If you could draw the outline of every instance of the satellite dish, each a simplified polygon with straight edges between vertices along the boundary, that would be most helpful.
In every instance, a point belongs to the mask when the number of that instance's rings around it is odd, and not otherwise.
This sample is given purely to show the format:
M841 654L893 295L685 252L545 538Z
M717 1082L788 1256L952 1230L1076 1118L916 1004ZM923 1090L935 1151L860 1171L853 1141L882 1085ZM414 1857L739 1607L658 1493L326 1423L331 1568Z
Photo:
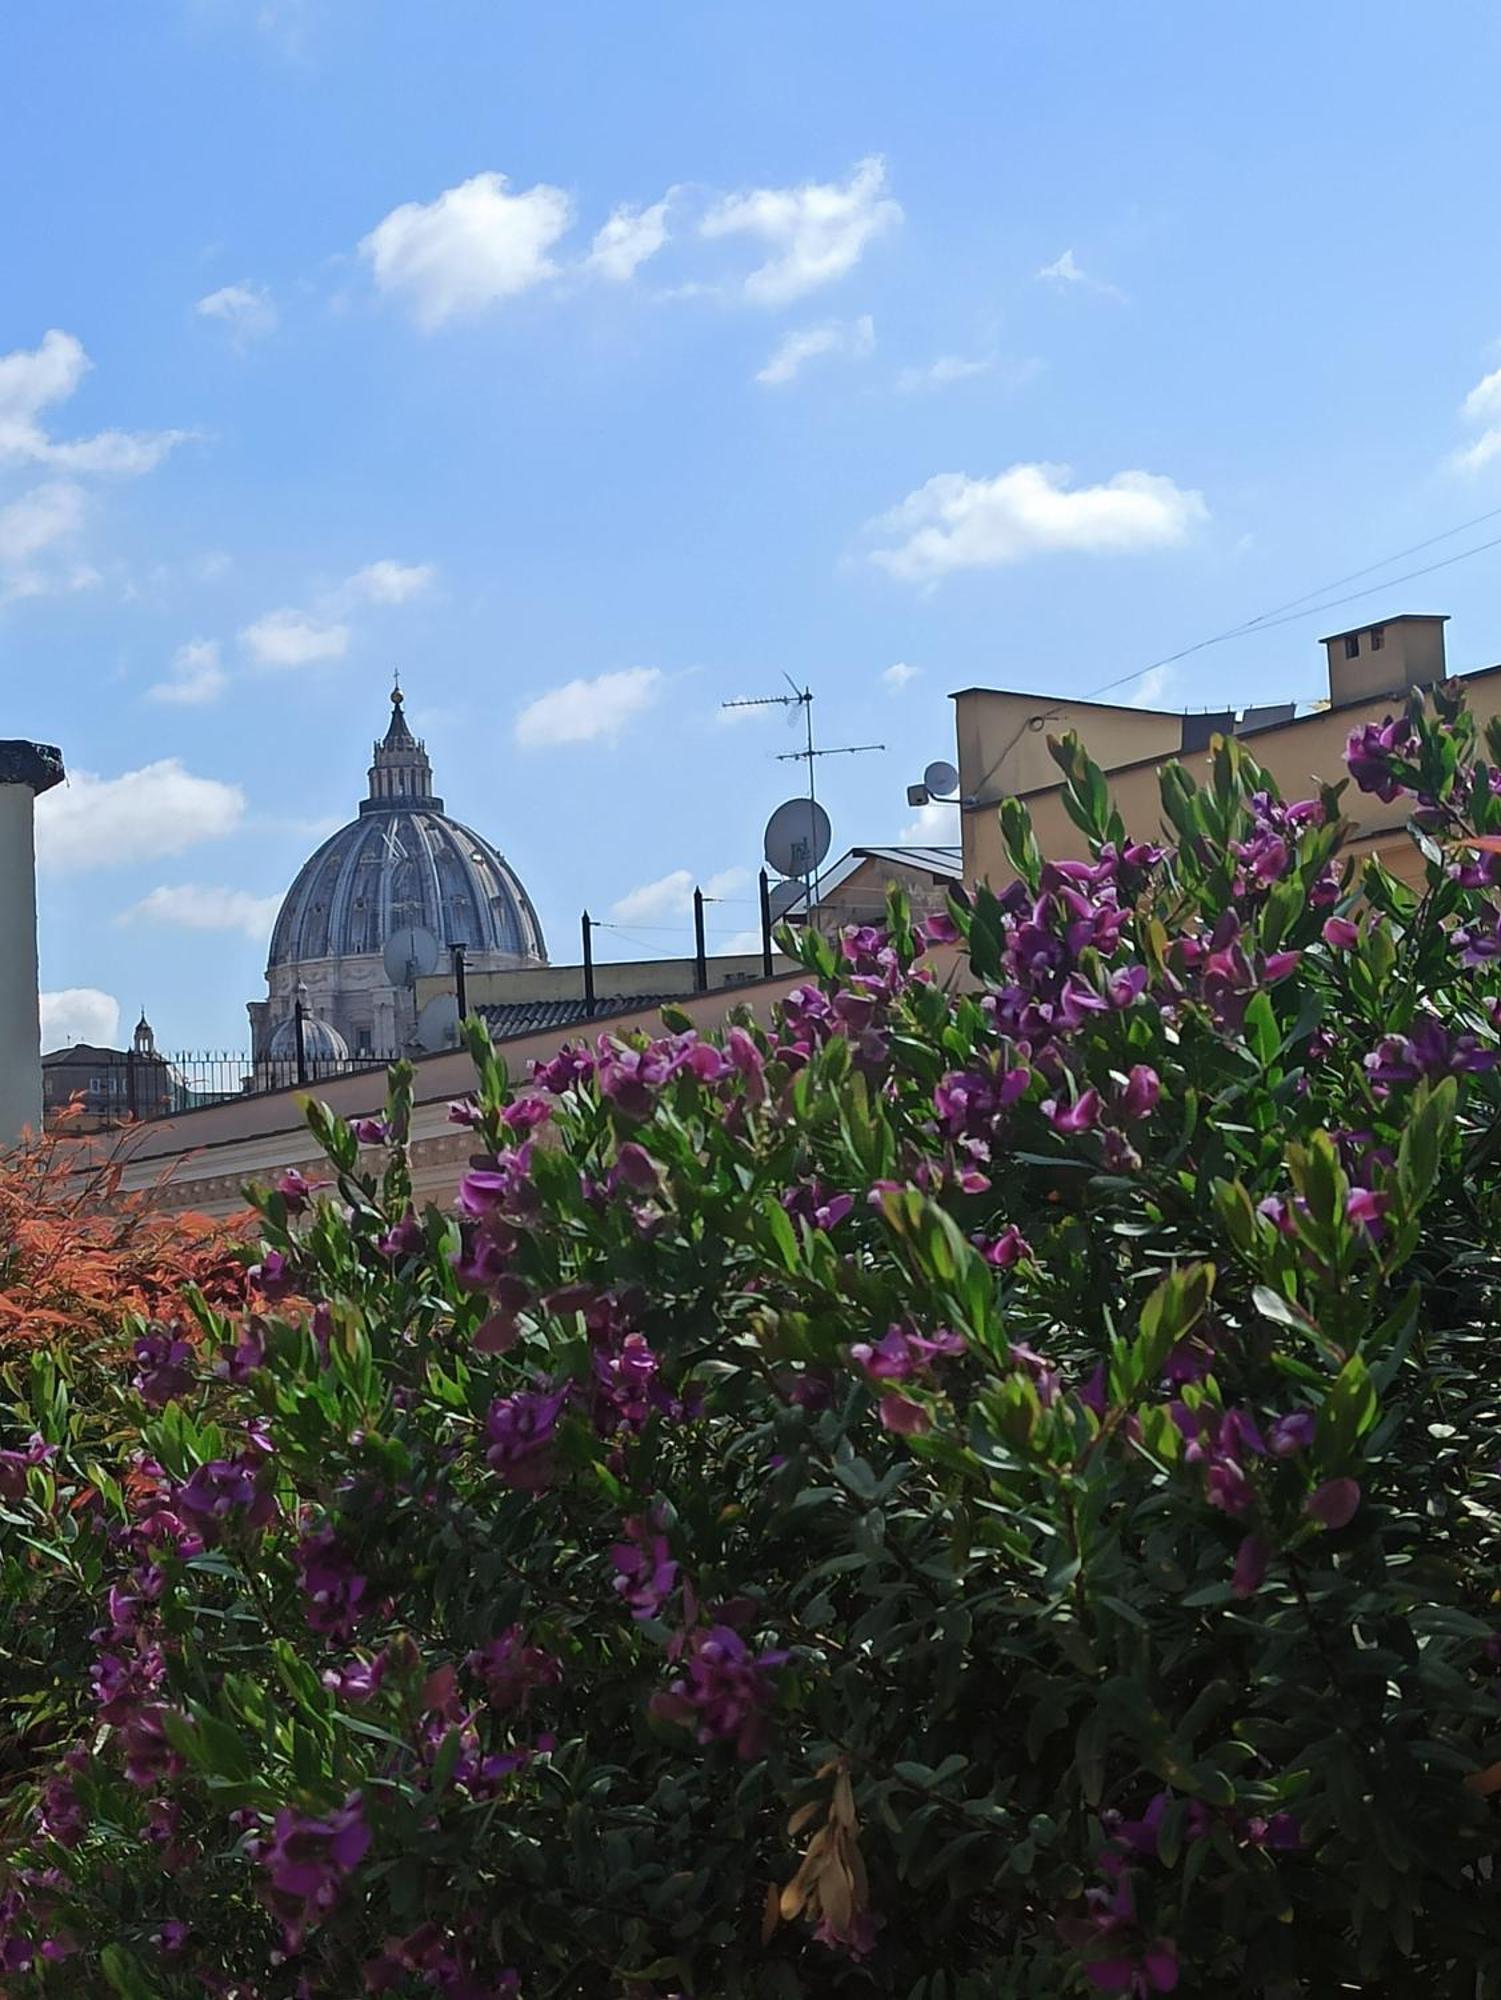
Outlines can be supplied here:
M959 773L953 764L945 760L936 760L927 766L923 775L923 783L930 795L936 798L947 798L957 791L959 783Z
M415 1039L419 1048L426 1052L457 1048L460 1042L458 1005L455 995L444 993L433 997L421 1010L417 1023Z
M794 878L775 883L770 889L768 900L769 915L773 922L778 921L802 899L806 888L801 880Z
M764 834L764 855L769 866L784 877L803 877L819 866L828 853L831 841L831 824L824 808L808 798L794 798L778 807L767 822Z
M385 974L394 987L413 988L418 978L434 973L439 963L440 947L437 938L425 928L413 927L399 930L392 934L384 947L383 962Z

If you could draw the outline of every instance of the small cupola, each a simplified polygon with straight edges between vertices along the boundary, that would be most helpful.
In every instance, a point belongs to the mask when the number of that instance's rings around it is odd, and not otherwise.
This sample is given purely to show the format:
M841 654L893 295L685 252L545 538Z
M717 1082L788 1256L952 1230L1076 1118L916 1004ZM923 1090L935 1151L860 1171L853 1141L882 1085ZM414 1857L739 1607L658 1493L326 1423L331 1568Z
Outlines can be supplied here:
M404 715L404 698L398 680L391 693L391 718L385 737L374 744L368 796L359 809L362 814L383 810L418 807L441 812L444 803L434 795L432 770L424 742L414 737Z
M1444 627L1446 615L1404 614L1330 636L1322 641L1327 651L1330 703L1336 708L1355 702L1398 693L1444 680L1446 676Z

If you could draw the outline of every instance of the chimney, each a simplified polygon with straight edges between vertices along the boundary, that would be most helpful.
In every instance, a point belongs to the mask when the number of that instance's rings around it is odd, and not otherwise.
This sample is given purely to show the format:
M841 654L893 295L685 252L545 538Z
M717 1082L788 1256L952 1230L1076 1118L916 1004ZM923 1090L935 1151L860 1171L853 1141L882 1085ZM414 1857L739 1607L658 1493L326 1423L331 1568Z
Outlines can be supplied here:
M1446 678L1444 632L1447 615L1402 614L1382 622L1328 636L1322 641L1327 651L1330 700L1333 708L1386 695L1395 696Z
M23 740L0 740L0 971L0 1151L14 1145L25 1130L41 1131L42 1109L33 813L35 797L63 780L62 757L56 748Z

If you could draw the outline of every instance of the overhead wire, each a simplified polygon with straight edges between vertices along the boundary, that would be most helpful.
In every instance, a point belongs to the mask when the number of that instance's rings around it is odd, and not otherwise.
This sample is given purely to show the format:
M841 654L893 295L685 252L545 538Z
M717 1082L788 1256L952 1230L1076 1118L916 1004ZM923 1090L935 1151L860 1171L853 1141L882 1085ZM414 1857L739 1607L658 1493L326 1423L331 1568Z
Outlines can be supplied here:
M1501 545L1501 536L1493 537L1466 550L1396 576L1384 577L1363 589L1332 598L1323 598L1323 592L1384 569L1397 561L1501 515L1498 507L1358 570L1327 582L1318 588L1230 628L1147 663L1087 691L1085 700L1122 686L1215 645L1311 617L1404 582L1420 578L1469 559Z

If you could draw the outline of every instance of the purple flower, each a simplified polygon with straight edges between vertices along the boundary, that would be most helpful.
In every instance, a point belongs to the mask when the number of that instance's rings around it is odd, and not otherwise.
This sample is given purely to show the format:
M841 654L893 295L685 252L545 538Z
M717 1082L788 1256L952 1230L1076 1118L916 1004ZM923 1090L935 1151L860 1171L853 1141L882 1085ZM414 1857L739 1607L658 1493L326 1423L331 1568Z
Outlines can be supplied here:
M1055 1130L1064 1135L1080 1134L1091 1129L1099 1122L1101 1103L1098 1092L1092 1086L1085 1089L1072 1104L1050 1099L1041 1107Z
M1358 945L1360 937L1358 926L1349 919L1335 916L1327 919L1322 927L1321 935L1325 943L1333 950L1349 950Z
M521 1491L534 1491L546 1486L552 1477L554 1438L557 1421L570 1392L568 1383L549 1392L525 1391L492 1402L486 1420L486 1435L490 1441L485 1460L509 1486Z
M1364 1058L1364 1068L1374 1084L1385 1086L1414 1082L1422 1078L1436 1080L1451 1074L1484 1073L1495 1067L1498 1058L1496 1049L1482 1047L1475 1035L1468 1033L1451 1034L1433 1014L1420 1015L1408 1035L1390 1035L1382 1038L1375 1050Z
M610 1191L621 1185L640 1192L656 1192L659 1188L662 1176L660 1168L645 1149L633 1141L626 1141L617 1148L616 1161L609 1178Z
M262 1530L277 1514L276 1502L262 1473L263 1459L256 1451L231 1460L213 1460L197 1467L187 1482L176 1490L173 1503L178 1513L200 1536L206 1547L216 1542L224 1529L238 1517L252 1530Z
M1269 1448L1272 1455L1281 1458L1286 1458L1312 1446L1316 1429L1316 1422L1312 1413L1305 1411L1295 1411L1281 1417L1272 1424L1268 1436Z
M419 1253L425 1246L425 1237L422 1225L413 1211L409 1208L405 1214L378 1242L376 1247L381 1255L392 1258L404 1257Z
M1111 1007L1119 1010L1134 1004L1145 992L1148 982L1148 968L1143 965L1133 965L1113 974L1107 981L1107 993Z
M723 1624L691 1631L682 1645L686 1660L683 1674L651 1702L654 1715L694 1726L699 1743L731 1742L742 1759L754 1758L764 1749L774 1688L768 1674L786 1662L786 1651L765 1651L756 1656L733 1628Z
M1244 1599L1254 1595L1265 1578L1271 1550L1265 1538L1256 1534L1248 1534L1241 1542L1235 1560L1232 1582L1232 1592L1235 1597Z
M163 1721L169 1711L158 1704L136 1710L124 1723L122 1734L127 1782L140 1789L155 1789L166 1779L181 1772L185 1767L183 1758L171 1747Z
M1396 767L1410 760L1417 747L1411 723L1403 716L1395 719L1389 717L1381 724L1369 723L1351 733L1347 741L1346 763L1360 790L1373 793L1385 803L1392 803L1408 786Z
M55 1455L57 1447L44 1442L38 1434L34 1433L25 1452L8 1449L0 1450L0 1498L14 1500L24 1496L27 1489L27 1476L31 1468L45 1462Z
M1380 1234L1382 1218L1390 1202L1390 1196L1361 1186L1350 1189L1346 1199L1346 1213L1349 1220L1374 1236Z
M1157 1072L1148 1065L1136 1065L1131 1069L1125 1086L1117 1095L1115 1109L1126 1121L1138 1121L1149 1116L1160 1100L1161 1086Z
M622 1523L626 1540L612 1547L609 1554L617 1573L613 1586L638 1622L657 1617L676 1586L679 1564L672 1558L669 1544L655 1517L631 1516Z
M1306 1513L1326 1529L1337 1530L1346 1526L1355 1515L1361 1500L1361 1488L1354 1478L1340 1477L1323 1482L1309 1497L1306 1503Z
M903 1325L897 1324L890 1327L878 1343L854 1343L850 1349L851 1357L861 1366L872 1381L906 1381L916 1374L928 1371L936 1358L963 1354L966 1346L963 1336L943 1328L931 1336L922 1336Z
M277 1813L269 1836L255 1844L256 1857L268 1877L264 1900L281 1924L287 1950L298 1950L308 1927L332 1910L345 1879L360 1865L372 1842L359 1793L354 1793L338 1811L323 1819L285 1808Z
M1015 1225L1007 1225L996 1238L980 1242L981 1252L986 1262L998 1269L1009 1269L1022 1259L1032 1257L1031 1247Z
M297 1288L284 1253L272 1250L265 1254L260 1264L252 1267L248 1274L249 1282L271 1303L276 1303L292 1294Z
M927 1410L921 1405L904 1396L892 1393L880 1397L878 1404L878 1416L883 1427L896 1434L905 1436L922 1435L932 1429L932 1420Z
M527 1643L522 1626L512 1625L467 1657L467 1666L484 1683L486 1698L494 1709L507 1711L523 1709L534 1691L562 1683L562 1664L546 1649Z
M362 1615L368 1610L369 1584L332 1527L326 1526L300 1541L295 1556L306 1601L306 1616L309 1629L346 1644L351 1639Z
M387 1144L392 1136L392 1128L386 1119L375 1116L367 1116L351 1120L351 1131L360 1144L366 1146L377 1146Z
M135 1343L134 1354L141 1371L132 1384L144 1402L158 1409L184 1393L192 1386L194 1349L190 1342L158 1334L147 1334Z
M315 1189L324 1184L311 1182L297 1169L289 1169L280 1176L275 1189L281 1196L289 1213L297 1216L306 1210Z

